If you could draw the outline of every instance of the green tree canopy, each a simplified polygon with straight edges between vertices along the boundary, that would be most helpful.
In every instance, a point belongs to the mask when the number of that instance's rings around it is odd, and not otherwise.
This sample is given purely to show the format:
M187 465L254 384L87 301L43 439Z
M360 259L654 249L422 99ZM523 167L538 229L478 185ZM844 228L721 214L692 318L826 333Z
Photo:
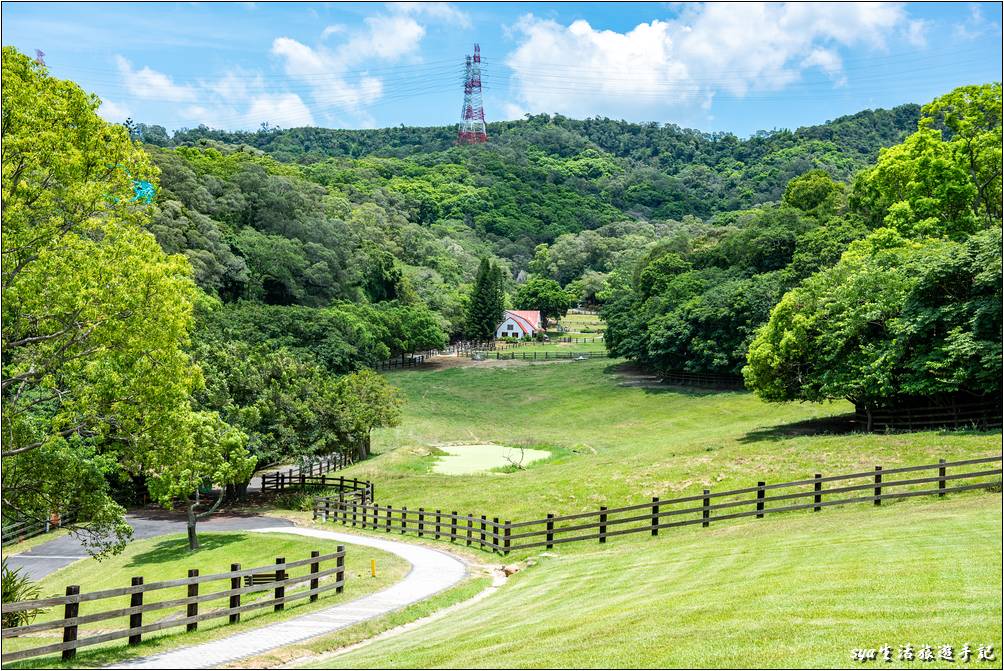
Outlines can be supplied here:
M554 280L542 278L532 278L518 287L513 299L516 310L539 310L545 325L549 319L558 319L566 314L572 303L572 299L566 291Z

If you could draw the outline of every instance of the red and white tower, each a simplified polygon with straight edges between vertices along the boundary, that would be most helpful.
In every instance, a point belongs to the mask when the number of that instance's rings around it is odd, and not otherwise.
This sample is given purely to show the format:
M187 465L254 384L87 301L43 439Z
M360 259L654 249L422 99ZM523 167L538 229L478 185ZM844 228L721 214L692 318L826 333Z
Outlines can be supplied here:
M465 73L464 102L458 132L457 144L475 144L487 142L487 137L482 93L481 74L481 58L479 45L475 43L473 57L467 55L465 63Z

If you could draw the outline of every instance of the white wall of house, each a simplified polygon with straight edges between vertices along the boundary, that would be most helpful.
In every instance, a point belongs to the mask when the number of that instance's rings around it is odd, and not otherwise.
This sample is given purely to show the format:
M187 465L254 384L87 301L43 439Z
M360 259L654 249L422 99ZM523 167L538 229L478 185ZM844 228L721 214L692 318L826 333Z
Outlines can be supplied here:
M524 337L524 332L514 318L508 317L500 324L496 331L495 338L510 337L520 338Z

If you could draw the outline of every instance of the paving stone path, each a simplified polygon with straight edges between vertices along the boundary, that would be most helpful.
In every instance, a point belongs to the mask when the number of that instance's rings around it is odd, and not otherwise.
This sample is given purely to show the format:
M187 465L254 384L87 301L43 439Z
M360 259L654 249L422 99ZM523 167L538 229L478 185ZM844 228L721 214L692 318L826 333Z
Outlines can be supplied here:
M245 658L320 635L329 633L401 608L427 598L460 582L467 573L467 567L460 559L441 551L402 542L316 529L286 527L248 529L252 532L294 534L372 547L396 554L410 563L412 568L405 578L391 587L354 601L243 632L203 644L177 649L152 656L133 659L110 668L147 668L192 669L210 668Z

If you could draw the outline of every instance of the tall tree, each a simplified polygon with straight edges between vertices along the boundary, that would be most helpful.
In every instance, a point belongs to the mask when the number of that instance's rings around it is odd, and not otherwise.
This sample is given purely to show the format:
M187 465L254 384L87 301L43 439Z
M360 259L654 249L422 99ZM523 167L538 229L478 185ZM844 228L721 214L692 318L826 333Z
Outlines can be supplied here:
M150 208L136 199L132 180L155 179L146 154L131 141L125 128L106 124L95 112L101 102L72 83L51 78L45 68L9 46L2 53L4 92L2 104L3 185L2 260L2 435L4 514L41 520L72 507L81 519L90 520L85 539L97 551L120 549L131 532L121 509L109 496L105 475L116 471L147 475L152 495L168 506L180 492L194 492L193 477L228 477L227 468L200 470L220 461L221 445L196 439L189 394L202 383L200 373L183 350L191 323L195 286L185 257L166 255L149 232Z
M465 335L469 338L482 341L491 339L497 326L501 322L504 312L504 302L505 298L502 283L502 272L486 257L481 260L474 286L471 291L468 307Z
M514 303L517 309L526 310L539 310L545 325L551 319L558 319L566 314L571 305L572 298L555 280L540 278L533 278L519 286L513 298Z

